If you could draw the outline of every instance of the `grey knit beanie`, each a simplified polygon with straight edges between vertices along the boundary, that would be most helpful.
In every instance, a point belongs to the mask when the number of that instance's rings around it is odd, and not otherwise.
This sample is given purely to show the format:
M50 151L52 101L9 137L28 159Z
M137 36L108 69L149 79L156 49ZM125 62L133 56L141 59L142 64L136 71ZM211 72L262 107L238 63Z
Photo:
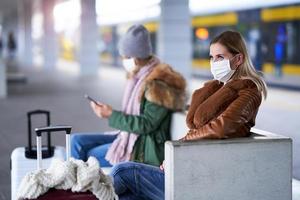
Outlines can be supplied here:
M124 36L120 39L119 46L119 51L120 55L125 57L142 58L146 58L152 55L152 48L150 39L150 35L147 29L142 25L132 25L128 30Z

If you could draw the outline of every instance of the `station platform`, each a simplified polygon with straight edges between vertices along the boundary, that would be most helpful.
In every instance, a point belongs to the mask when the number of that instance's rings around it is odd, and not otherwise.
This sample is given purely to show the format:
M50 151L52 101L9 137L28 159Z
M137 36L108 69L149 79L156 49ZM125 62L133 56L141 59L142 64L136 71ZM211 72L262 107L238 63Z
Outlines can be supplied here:
M98 100L110 104L114 109L121 110L121 98L125 80L125 71L120 68L108 66L101 66L98 73L92 76L80 76L75 63L71 63L59 62L59 66L56 71L45 71L38 67L23 71L27 78L27 83L12 83L8 84L8 97L0 100L1 113L0 118L0 133L1 137L0 144L0 161L2 164L0 167L0 200L4 200L10 199L10 173L9 166L10 154L14 148L27 145L27 125L26 112L36 109L45 109L51 111L51 118L52 124L63 124L72 125L73 129L73 133L95 131L101 132L111 130L106 120L98 119L91 110L87 101L84 97L84 94L88 94ZM269 88L269 92L267 100L263 102L256 121L256 128L265 130L289 137L293 139L293 172L294 181L293 188L294 200L300 200L300 182L296 179L300 180L300 156L295 152L300 152L300 139L298 134L300 129L299 119L300 117L300 92ZM202 79L192 79L189 83L189 94L191 95L192 91L202 86L206 80ZM64 145L64 135L53 136L53 143L59 145Z

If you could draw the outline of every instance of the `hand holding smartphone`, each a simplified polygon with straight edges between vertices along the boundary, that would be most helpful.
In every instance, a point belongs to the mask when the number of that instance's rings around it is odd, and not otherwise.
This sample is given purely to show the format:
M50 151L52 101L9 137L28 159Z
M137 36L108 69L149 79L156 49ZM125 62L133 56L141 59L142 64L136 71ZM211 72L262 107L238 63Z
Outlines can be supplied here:
M113 110L112 110L111 106L104 104L103 104L99 102L99 103L94 99L89 96L90 95L85 94L84 97L91 102L95 103L98 106L91 105L92 108L94 112L98 117L103 118L107 118L111 116Z
M96 100L89 96L90 95L85 94L84 97L88 100L93 102L97 105L100 106L102 105L98 104L98 102Z

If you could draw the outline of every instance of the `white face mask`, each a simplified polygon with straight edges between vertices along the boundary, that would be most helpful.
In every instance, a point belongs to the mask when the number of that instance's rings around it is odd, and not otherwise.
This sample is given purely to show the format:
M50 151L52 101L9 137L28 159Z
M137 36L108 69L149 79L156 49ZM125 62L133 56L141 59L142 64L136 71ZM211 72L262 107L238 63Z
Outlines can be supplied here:
M234 74L235 70L232 70L230 67L230 61L227 59L223 59L225 60L215 62L211 61L210 63L211 67L211 72L213 75L215 77L213 78L222 82L227 82L231 77Z
M123 64L124 67L127 72L132 73L136 67L134 60L134 58L130 58L128 59L124 59L122 60Z

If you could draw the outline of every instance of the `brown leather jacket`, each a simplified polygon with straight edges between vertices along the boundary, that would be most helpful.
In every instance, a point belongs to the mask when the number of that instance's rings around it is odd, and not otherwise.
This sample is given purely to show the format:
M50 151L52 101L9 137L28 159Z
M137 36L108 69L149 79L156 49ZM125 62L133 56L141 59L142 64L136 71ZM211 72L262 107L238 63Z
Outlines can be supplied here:
M224 84L216 80L210 81L204 84L204 86L194 92L186 120L187 126L191 129L186 136L182 140L214 139L219 139L249 136L250 130L255 124L255 120L262 98L261 93L257 88L254 82L248 79L237 79Z

